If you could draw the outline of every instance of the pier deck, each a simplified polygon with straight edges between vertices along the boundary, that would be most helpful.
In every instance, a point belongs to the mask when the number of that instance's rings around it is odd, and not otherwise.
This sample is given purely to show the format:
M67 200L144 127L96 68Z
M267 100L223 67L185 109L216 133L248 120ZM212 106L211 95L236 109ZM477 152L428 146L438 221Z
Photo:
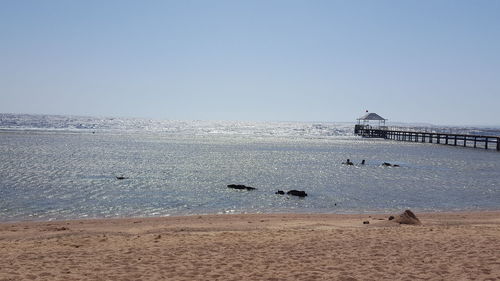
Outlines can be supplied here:
M355 125L355 134L365 137L372 138L381 138L402 141L412 142L431 143L458 146L487 149L500 151L500 136L489 136L466 134L439 133L435 132L422 132L414 131L394 130L383 128L372 128L368 126L360 125Z

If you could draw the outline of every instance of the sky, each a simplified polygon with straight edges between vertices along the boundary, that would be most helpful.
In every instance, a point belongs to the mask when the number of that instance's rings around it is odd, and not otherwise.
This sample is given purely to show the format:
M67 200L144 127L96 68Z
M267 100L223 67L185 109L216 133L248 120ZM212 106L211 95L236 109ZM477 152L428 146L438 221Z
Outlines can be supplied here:
M0 0L0 113L18 113L132 117L178 120L305 121L352 122L368 110L396 122L425 123L448 125L500 125L500 1L420 0L389 1L253 0L146 1L108 0L54 1Z

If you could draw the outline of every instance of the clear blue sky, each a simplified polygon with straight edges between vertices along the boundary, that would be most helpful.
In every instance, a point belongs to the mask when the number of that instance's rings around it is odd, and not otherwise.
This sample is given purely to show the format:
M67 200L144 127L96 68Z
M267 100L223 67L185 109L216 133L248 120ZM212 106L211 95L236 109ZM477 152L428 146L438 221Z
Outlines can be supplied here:
M500 125L500 1L447 1L443 0L421 1L295 1L291 0L213 1L101 1L50 1L0 0L0 112L144 117L149 118L184 120L353 121L367 109L395 121L441 124Z

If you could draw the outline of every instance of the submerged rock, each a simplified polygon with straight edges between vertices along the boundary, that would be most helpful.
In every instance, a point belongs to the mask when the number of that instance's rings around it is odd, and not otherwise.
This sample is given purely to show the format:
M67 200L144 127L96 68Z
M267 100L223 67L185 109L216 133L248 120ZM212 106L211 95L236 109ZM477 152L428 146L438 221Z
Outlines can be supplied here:
M250 186L240 185L231 184L226 186L229 188L241 190L245 189L248 190L254 190L257 188L251 187Z
M297 196L299 197L303 197L307 196L307 193L304 191L295 190L291 190L286 193L289 195Z

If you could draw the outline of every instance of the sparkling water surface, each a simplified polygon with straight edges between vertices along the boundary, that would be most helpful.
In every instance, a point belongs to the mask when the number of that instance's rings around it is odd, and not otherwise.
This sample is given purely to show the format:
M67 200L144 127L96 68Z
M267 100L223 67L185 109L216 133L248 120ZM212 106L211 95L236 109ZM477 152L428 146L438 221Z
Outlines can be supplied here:
M146 216L233 213L271 213L275 212L350 213L390 212L411 208L416 211L497 210L500 205L500 152L477 149L352 137L352 124L316 123L271 123L188 121L159 121L128 119L111 119L13 115L9 117L4 115L1 120L0 141L0 221ZM276 195L276 190L305 190L309 196L305 198ZM240 191L227 188L227 184L243 184L258 188L252 191ZM345 166L340 164L348 158L358 165L365 158L366 165ZM401 167L381 167L382 162L398 163ZM128 179L117 180L122 175Z

